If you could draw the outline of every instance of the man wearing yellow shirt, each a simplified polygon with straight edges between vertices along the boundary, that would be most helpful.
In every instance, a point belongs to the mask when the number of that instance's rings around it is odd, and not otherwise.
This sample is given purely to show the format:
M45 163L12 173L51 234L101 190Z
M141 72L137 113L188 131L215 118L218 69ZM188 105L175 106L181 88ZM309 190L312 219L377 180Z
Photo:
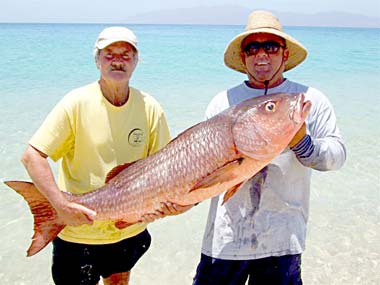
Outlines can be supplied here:
M124 27L109 27L102 31L95 42L94 53L96 65L100 71L100 80L69 92L54 108L31 139L22 157L22 161L37 188L53 205L63 223L68 225L53 242L53 260L52 271L53 279L56 284L97 284L101 276L105 285L116 284L128 284L130 270L149 247L151 239L144 222L118 230L111 221L96 221L96 211L66 200L60 190L76 193L84 193L89 192L103 185L107 174L115 166L147 157L160 149L168 143L170 138L169 130L163 110L156 100L149 95L129 86L129 82L138 62L137 38L132 31ZM56 183L48 161L48 157L55 161L61 160L58 179ZM171 211L179 209L165 207L162 211ZM145 221L151 221L148 216Z

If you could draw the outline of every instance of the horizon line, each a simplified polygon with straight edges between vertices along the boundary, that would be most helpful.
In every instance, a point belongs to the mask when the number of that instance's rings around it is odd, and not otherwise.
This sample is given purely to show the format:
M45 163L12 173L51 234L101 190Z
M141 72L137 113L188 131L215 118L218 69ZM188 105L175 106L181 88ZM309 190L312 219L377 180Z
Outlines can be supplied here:
M245 24L234 24L230 23L228 24L208 23L144 23L122 22L115 21L109 22L51 22L47 21L43 22L23 22L19 21L5 22L0 21L0 24L32 24L30 25L37 24L57 24L62 25L67 24L82 25L109 25L113 24L134 25L159 25L164 26L164 25L168 26L172 25L181 26L245 26ZM352 29L350 28L364 29L380 29L380 27L372 26L349 26L345 25L339 26L315 25L288 25L284 24L284 27L307 28L345 28Z

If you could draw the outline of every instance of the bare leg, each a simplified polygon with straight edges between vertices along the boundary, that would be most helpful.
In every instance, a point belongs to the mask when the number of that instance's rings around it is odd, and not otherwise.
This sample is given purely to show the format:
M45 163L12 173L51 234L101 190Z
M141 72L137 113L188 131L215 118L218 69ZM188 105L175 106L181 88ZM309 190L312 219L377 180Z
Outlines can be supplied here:
M130 272L123 272L121 273L115 273L111 275L107 278L103 278L103 281L104 285L128 285L129 283L130 276Z

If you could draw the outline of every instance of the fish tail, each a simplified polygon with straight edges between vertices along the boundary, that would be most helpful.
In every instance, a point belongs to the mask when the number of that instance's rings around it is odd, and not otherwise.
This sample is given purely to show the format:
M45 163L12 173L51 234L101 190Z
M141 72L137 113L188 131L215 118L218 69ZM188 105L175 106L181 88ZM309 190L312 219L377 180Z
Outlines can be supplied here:
M65 226L65 225L59 222L58 215L56 211L45 197L38 190L33 183L20 181L5 181L4 183L21 195L27 201L34 218L34 234L32 238L32 242L27 252L27 256L31 256L37 253L45 247L46 247L48 243L52 241Z

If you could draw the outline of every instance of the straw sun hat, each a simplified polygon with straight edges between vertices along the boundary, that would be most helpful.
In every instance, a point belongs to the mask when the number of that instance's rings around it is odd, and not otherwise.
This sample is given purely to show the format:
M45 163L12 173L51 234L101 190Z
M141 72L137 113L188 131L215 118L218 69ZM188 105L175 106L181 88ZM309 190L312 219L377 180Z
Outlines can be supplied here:
M257 33L268 33L273 34L285 39L287 47L289 51L289 57L285 64L285 71L292 69L303 61L307 55L307 51L304 46L292 37L284 32L278 18L274 16L271 12L265 11L254 11L249 16L245 31L236 36L228 45L224 54L224 61L227 66L239 72L246 73L246 69L240 55L242 49L241 45L243 40L249 35Z

